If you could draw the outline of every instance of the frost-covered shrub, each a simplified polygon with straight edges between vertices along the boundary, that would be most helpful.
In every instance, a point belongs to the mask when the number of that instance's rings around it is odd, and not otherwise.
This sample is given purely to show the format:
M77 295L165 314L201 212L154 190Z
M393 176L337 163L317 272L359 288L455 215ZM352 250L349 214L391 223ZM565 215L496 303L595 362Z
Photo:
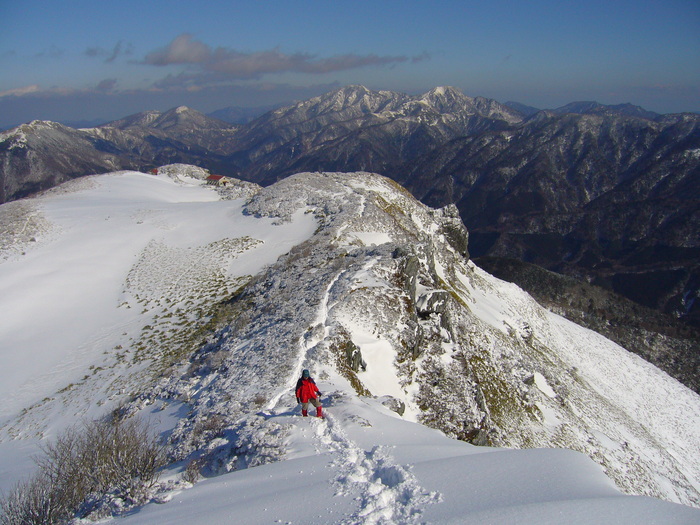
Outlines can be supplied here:
M200 457L200 458L193 459L188 462L182 474L182 480L188 483L192 484L196 483L200 476L201 470L205 464L205 458Z
M4 525L57 523L77 515L89 514L91 505L84 505L87 500L99 500L101 496L110 493L112 497L135 503L143 500L147 492L158 480L159 472L165 461L164 451L156 436L145 423L137 419L122 420L111 419L91 422L66 430L53 442L43 448L44 455L36 460L39 470L33 477L18 484L0 503L2 511L0 522Z
M196 422L193 430L194 440L201 443L206 443L214 439L223 435L224 429L228 424L226 417L220 414L212 414L207 416L199 418Z
M63 497L52 484L50 478L40 473L30 479L19 482L12 491L0 500L0 522L4 525L52 524L67 517L62 505Z
M212 440L202 451L202 455L192 467L197 469L198 473L206 477L218 475L235 470L240 470L267 464L281 460L286 452L291 426L278 424L273 420L252 413L225 430L224 437ZM187 480L188 474L184 474L183 479Z

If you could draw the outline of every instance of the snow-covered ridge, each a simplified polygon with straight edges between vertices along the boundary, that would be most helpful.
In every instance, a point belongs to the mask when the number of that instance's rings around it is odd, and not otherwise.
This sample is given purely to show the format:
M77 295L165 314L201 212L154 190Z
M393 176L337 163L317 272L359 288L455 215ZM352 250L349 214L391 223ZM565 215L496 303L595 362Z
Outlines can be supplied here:
M5 141L13 139L13 143L9 147L9 149L20 148L26 147L27 141L27 135L18 128L1 133L0 134L0 142L5 142Z
M63 128L62 125L52 121L34 120L29 123L24 124L4 132L0 132L0 142L2 142L13 139L14 140L9 149L26 147L27 141L27 133L32 133L41 130L48 130L52 129Z
M37 238L32 250L0 261L0 304L7 315L0 330L3 410L0 422L0 476L5 484L17 479L38 437L51 436L77 417L97 417L115 408L160 419L169 439L171 484L194 461L203 475L216 477L179 494L159 495L184 502L143 509L128 520L146 523L213 522L235 514L250 521L299 520L309 523L439 523L465 520L539 522L566 512L573 522L598 522L602 516L631 523L643 515L680 522L697 519L698 511L652 499L621 496L591 457L623 491L698 506L700 400L696 394L611 342L548 313L518 288L489 276L467 259L465 229L452 209L428 209L389 179L366 173L303 173L229 201L176 165L166 177L129 172L91 178L92 185L31 200L53 227L50 239ZM324 394L326 422L301 419L291 391L302 368L310 368ZM320 495L305 511L292 504L308 491ZM571 448L584 454L557 450L510 451L510 448ZM462 441L508 448L474 447Z

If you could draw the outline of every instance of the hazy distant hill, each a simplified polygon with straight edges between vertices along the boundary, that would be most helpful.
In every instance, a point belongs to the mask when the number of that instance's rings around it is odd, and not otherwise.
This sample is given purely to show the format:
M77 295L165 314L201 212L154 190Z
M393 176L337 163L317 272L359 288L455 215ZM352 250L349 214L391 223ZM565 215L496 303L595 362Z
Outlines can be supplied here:
M0 202L11 201L52 187L72 178L122 169L149 170L164 164L185 163L209 167L214 173L231 174L227 169L230 165L224 155L231 146L236 127L183 106L165 112L151 111L139 113L98 127L77 130L49 121L34 121L0 134Z
M88 132L73 129L54 122L34 121L13 129L0 135L0 203L15 200L55 186L71 178L98 172L108 172L122 167L121 151L108 141Z
M214 111L207 115L231 124L238 125L246 124L262 115L283 105L281 104L256 107L246 107L232 106Z
M531 106L526 105L521 103L512 101L507 101L505 105L523 114L523 116L528 117L542 110L541 109Z
M160 140L165 142L174 141L173 147L178 148L178 143L183 145L185 151L199 148L215 154L226 154L233 144L233 138L237 127L221 120L211 117L185 106L181 106L164 112L150 111L140 113L115 121L100 126L95 132L101 130L118 129L140 137L146 142Z
M556 113L570 113L589 114L612 115L628 116L647 119L654 120L661 116L660 114L648 111L641 107L627 103L615 105L605 105L592 101L586 101L582 102L574 102L552 110Z

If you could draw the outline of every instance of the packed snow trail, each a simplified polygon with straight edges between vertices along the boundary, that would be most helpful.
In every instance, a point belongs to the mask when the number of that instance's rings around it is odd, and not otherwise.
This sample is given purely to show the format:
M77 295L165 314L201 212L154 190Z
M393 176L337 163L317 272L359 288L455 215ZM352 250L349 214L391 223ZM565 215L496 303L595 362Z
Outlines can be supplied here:
M354 496L354 500L359 502L359 508L343 519L342 524L418 523L425 507L430 504L439 501L439 494L425 490L407 467L398 463L391 453L391 446L374 446L368 451L349 437L343 428L342 421L346 418L360 425L372 426L370 422L347 412L340 403L337 407L338 411L335 415L326 415L325 423L320 421L315 424L319 452L329 454L333 459L329 467L336 473L331 482L336 489L335 496ZM332 408L336 399L343 399L344 393L337 391L328 396L328 402Z
M293 372L288 382L287 388L283 388L271 398L266 407L269 410L277 406L283 396L288 394L294 387L303 370L307 364L309 351L324 341L328 331L326 324L329 308L330 291L345 270L341 270L332 278L324 293L319 306L316 318L312 322L308 330L300 336L297 344L299 348L299 353L297 361L293 368Z
M329 414L327 406L333 406L336 399L343 399L346 395L339 389L328 395L324 396L325 420L320 420L312 416L301 421L302 425L308 424L313 430L317 454L330 455L333 459L329 467L336 473L331 482L336 489L335 496L352 496L359 504L358 508L338 522L344 525L395 523L419 523L424 507L440 499L438 493L425 491L408 469L395 461L390 452L390 447L375 446L366 450L350 439L342 427L339 416ZM288 387L274 396L268 405L268 409L277 406L284 395L289 393L304 368L309 367L324 371L325 376L330 372L319 364L312 365L310 353L322 345L329 332L327 324L330 309L331 291L336 283L347 271L344 267L330 281L319 303L316 317L306 333L301 336L298 343L300 350L299 358ZM360 418L350 418L370 426L369 422ZM298 425L298 420L292 420Z
M335 489L334 497L351 497L359 505L336 523L344 525L403 523L407 524L420 523L423 510L426 506L439 500L439 493L424 490L408 468L398 463L391 454L391 446L373 446L369 449L364 448L350 438L344 430L342 421L346 418L359 425L371 427L369 421L342 410L343 402L350 395L336 388L332 393L322 396L325 418L319 419L312 416L306 418L292 417L290 422L297 427L301 427L302 440L313 440L315 453L333 458L328 466L334 474L329 481ZM268 411L275 407L277 413L299 412L298 408L287 406L281 399L292 390L303 368L309 367L321 372L323 376L337 375L319 363L311 364L313 350L323 345L329 331L327 324L330 308L331 290L346 270L342 269L330 281L319 303L315 320L298 342L300 350L299 359L287 388L280 391L269 403ZM322 391L335 385L317 382ZM292 448L304 446L297 444L291 444ZM335 381L344 382L342 378L336 377ZM342 411L335 413L336 408Z

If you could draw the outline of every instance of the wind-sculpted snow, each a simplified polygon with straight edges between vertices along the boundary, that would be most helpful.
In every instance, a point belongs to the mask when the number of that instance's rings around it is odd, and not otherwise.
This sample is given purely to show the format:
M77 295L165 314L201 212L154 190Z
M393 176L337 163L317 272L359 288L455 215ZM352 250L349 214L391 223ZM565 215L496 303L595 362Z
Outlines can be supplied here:
M283 461L204 480L189 490L177 490L159 500L168 504L148 505L118 521L130 525L193 525L231 522L254 523L284 523L364 525L369 524L515 523L532 524L551 523L594 524L608 522L630 524L641 523L686 524L696 522L699 510L647 498L622 496L607 480L598 466L581 454L561 449L520 451L476 447L447 438L439 432L403 420L382 407L379 399L363 398L333 391L326 397L329 421L321 421L282 410L274 410L264 413L269 423L289 426L286 444L288 452ZM267 442L274 444L279 442L273 435Z
M172 477L160 487L159 502L180 496L167 493L204 477L220 477L238 488L226 496L229 512L221 504L226 482L206 481L191 491L216 505L200 519L258 521L270 507L269 517L311 523L386 523L463 522L466 516L514 521L511 505L529 524L561 512L573 513L572 522L592 523L607 514L631 523L646 510L681 523L685 507L622 497L601 474L601 467L622 491L699 506L700 397L665 374L607 340L546 311L520 289L480 270L468 259L467 232L452 207L435 210L422 205L389 179L366 173L301 173L255 192L248 200L228 201L190 181L126 175L104 179L110 184L138 187L138 206L110 208L92 224L121 220L133 231L137 226L149 229L121 266L116 310L127 320L93 346L108 357L90 361L106 369L9 421L3 435L19 436L31 427L38 432L51 426L40 421L67 412L98 414L100 406L123 415L174 416L164 425ZM293 389L303 368L310 369L322 391L326 420L300 418ZM246 507L242 479L266 494L257 470L293 479L294 490L274 481L269 504ZM133 522L166 523L187 522L190 510L176 516L166 510L146 509L130 518ZM313 502L313 512L284 507L302 496L302 486L327 500ZM577 451L506 452L462 443L517 448L568 448ZM209 216L204 225L193 220L200 212ZM159 196L153 206L143 200L148 194ZM180 196L185 188L192 192L187 201Z
M50 231L51 226L39 210L28 201L17 201L0 207L0 261L15 257L24 253L36 243L38 237Z
M165 303L184 303L185 308L190 308L195 299L218 302L235 290L226 290L226 271L233 257L255 247L263 241L246 237L233 239L224 239L205 245L192 248L181 248L171 247L160 242L152 241L145 247L126 278L125 294L131 298L134 306L138 303L149 309Z

